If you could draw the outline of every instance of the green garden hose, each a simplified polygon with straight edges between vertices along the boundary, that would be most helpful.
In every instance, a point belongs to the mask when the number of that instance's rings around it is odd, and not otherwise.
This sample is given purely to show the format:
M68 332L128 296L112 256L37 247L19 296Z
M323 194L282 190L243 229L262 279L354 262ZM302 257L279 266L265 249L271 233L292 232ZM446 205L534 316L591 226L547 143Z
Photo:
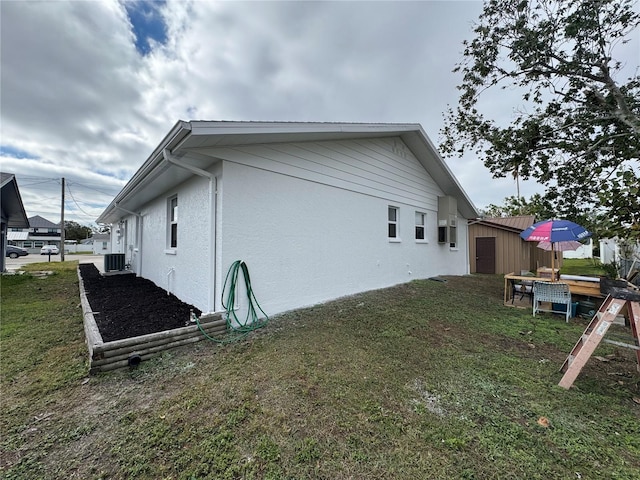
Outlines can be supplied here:
M206 338L218 343L228 343L239 340L247 336L251 332L266 325L269 319L267 315L260 306L253 292L248 267L244 261L237 260L233 262L228 271L225 280L221 297L222 305L226 311L226 324L229 333L226 338L216 338L212 337L206 333L201 325L198 317L194 315L195 320L200 330ZM235 311L238 277L240 271L242 271L245 284L248 305L246 318L241 322L237 316ZM264 315L264 319L259 319L258 314L258 310Z

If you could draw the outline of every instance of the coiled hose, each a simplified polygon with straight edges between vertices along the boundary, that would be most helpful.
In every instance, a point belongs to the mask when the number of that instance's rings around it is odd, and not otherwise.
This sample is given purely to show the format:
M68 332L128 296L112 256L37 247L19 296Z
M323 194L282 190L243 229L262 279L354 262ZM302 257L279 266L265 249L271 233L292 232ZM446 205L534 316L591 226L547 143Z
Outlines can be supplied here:
M239 340L247 336L251 332L266 325L269 319L267 315L260 306L252 290L251 281L247 265L244 261L236 260L230 267L227 273L224 284L221 297L222 305L226 311L226 323L229 334L224 338L218 338L212 337L206 333L201 325L198 317L193 315L196 322L200 330L207 339L219 343L228 343ZM242 272L244 280L247 298L247 314L243 322L236 315L235 307L239 272ZM258 310L264 315L264 319L259 319L258 314Z

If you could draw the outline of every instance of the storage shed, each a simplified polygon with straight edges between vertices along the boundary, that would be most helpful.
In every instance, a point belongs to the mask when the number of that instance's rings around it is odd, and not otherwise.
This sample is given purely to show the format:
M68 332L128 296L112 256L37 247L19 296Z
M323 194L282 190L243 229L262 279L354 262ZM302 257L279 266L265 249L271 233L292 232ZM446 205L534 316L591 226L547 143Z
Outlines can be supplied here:
M536 271L538 267L551 265L551 252L537 248L537 242L529 242L522 240L519 234L536 221L534 216L530 215L486 218L468 221L470 259L470 273L506 274L514 272L519 273L523 271ZM562 257L560 252L556 252L558 259L555 264L561 266Z

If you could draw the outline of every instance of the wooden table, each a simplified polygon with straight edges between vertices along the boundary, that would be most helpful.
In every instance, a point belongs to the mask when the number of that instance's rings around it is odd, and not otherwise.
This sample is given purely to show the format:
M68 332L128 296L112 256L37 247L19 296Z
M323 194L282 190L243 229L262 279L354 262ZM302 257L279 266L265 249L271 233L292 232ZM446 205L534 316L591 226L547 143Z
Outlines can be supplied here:
M560 282L568 284L572 295L579 295L598 298L605 298L606 295L603 295L600 291L600 286L599 282L595 282L575 280L569 280L561 279ZM517 275L512 272L504 276L505 281L504 286L504 304L507 306L511 306L511 289L509 284L509 280L530 282L539 281L549 282L551 278Z

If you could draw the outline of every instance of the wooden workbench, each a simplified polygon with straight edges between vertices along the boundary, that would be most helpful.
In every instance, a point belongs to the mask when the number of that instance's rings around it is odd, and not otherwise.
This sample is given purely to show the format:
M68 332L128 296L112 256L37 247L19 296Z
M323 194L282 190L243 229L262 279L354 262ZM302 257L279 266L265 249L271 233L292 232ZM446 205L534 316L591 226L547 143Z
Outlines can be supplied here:
M600 291L600 283L596 282L576 280L562 279L561 278L560 283L566 283L569 287L571 294L598 298L605 298L606 295L603 295ZM511 307L511 288L509 284L509 280L532 282L537 281L543 281L548 282L551 278L517 275L514 272L504 275L504 304Z

